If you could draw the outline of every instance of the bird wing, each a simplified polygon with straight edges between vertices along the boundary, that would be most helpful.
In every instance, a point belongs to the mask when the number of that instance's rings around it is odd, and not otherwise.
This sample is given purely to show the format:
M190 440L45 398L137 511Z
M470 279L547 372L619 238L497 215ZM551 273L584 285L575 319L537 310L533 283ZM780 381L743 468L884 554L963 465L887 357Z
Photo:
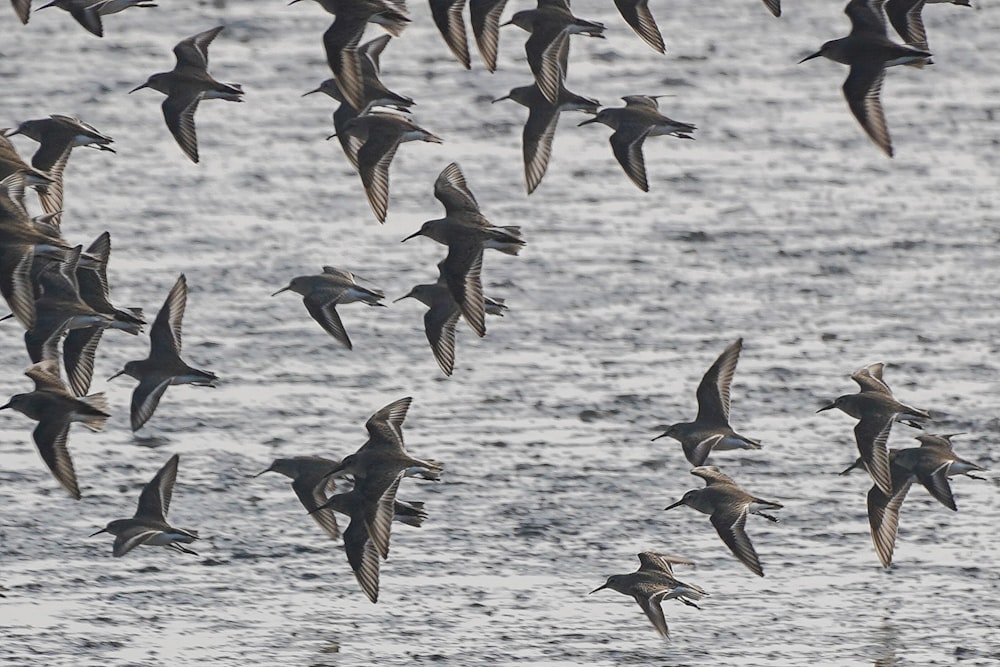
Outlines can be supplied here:
M400 144L401 135L394 133L370 133L368 138L357 152L358 169L362 180L369 203L378 220L384 224L387 214L389 191L389 167Z
M187 286L185 274L181 274L171 289L158 313L150 331L151 357L179 357L182 349L182 323L186 307L187 293Z
M930 494L945 506L954 511L958 510L952 492L948 477L952 461L949 460L942 463L938 466L928 473L923 470L918 471L917 478Z
M135 518L146 518L164 522L168 513L178 469L179 455L175 453L158 471L149 483L145 485L139 497Z
M161 106L166 125L187 157L195 163L199 163L199 157L194 117L199 102L202 96L202 92L193 90L173 92L167 96Z
M371 444L377 446L382 445L402 449L404 441L402 431L402 427L413 397L403 397L383 407L373 414L366 422L366 426Z
M113 545L113 555L116 557L121 557L136 547L145 543L149 540L160 534L162 531L144 526L138 525L127 527L117 535Z
M508 0L469 0L470 12L470 21L477 45L485 65L490 72L496 72L499 36L499 20Z
M358 45L363 34L367 20L363 17L340 13L322 37L329 66L346 101L353 107L360 110L365 108L364 89L364 81Z
M665 53L665 47L662 36L648 7L648 0L615 0L615 4L627 24L651 47L661 53Z
M292 481L292 487L301 503L315 520L332 539L337 539L340 535L339 529L334 510L329 508L319 509L327 502L328 498L326 491L328 483L334 482L331 477L318 480L314 477L301 476Z
M466 211L479 212L480 208L476 199L468 186L465 178L458 163L452 162L442 170L436 179L434 185L434 195L444 206L446 211L449 215Z
M345 551L350 565L360 586L370 601L374 603L378 601L380 561L379 554L369 536L364 520L360 517L351 521L343 535Z
M642 145L651 127L635 123L623 122L609 139L614 155L630 179L642 190L648 192L649 188L647 180Z
M454 243L449 245L448 254L441 264L451 294L470 328L480 337L485 336L485 302L483 294L481 279L483 248L481 244L465 243Z
M336 309L336 299L330 299L329 291L322 290L309 293L302 299L309 313L321 326L327 332L346 347L352 350L352 344Z
M710 426L727 426L729 422L730 406L730 388L742 346L742 338L739 338L724 350L703 377L697 389L697 398L699 406L697 421Z
M58 482L76 499L80 499L81 495L78 486L72 460L67 445L70 422L66 414L60 418L53 416L40 421L33 432L33 439L42 458Z
M131 427L133 432L139 430L152 416L161 398L171 382L171 378L160 379L153 377L141 381L136 387L132 395L130 414Z
M637 554L640 561L640 571L664 572L671 575L673 574L673 570L672 566L675 564L682 564L693 565L695 562L689 559L668 554L647 551Z
M891 390L882 377L884 363L874 363L859 369L852 373L851 377L860 387L862 391L870 391L892 395Z
M711 515L710 520L723 541L731 551L746 567L759 576L764 576L758 556L745 530L745 525L748 513L748 506L744 506L739 510L732 506L724 506Z
M34 252L32 246L25 246L15 247L11 246L4 249L0 256L0 289L9 307L16 318L26 329L33 329L36 318L36 313L33 282L31 276L31 271L34 259Z
M660 604L662 596L668 591L658 590L654 592L643 590L633 596L638 604L659 634L663 637L669 637L667 624Z
M437 299L424 315L425 333L436 360L445 375L450 376L453 370L455 358L455 328L461 312L449 293L446 299Z
M529 107L529 115L522 134L523 156L525 168L525 175L528 194L532 193L540 183L546 172L551 155L553 141L560 114L559 107L546 101L545 106L535 106Z
M68 11L78 23L91 33L99 37L103 37L103 28L100 15L97 6L100 2L96 2L87 6L71 6Z
M926 0L889 0L883 7L890 23L906 44L925 51L928 50L926 31L922 19L922 11Z
M398 486L405 473L401 471L393 477L383 476L374 479L370 478L364 478L356 481L355 489L366 497L365 518L365 527L372 542L375 546L377 553L384 559L388 558L391 525L395 511L395 500Z
M886 493L891 493L892 485L887 442L893 419L890 415L887 419L877 414L860 419L854 429L855 436L858 449L865 463L866 468L875 483Z
M563 60L569 37L569 33L560 25L542 27L536 26L525 44L526 55L537 85L542 94L550 103L558 104L559 93L566 75L563 64Z
M466 69L470 69L470 58L465 29L463 12L465 5L465 0L429 0L433 18L449 49Z
M35 391L45 391L62 394L68 393L65 385L61 378L58 361L51 359L47 359L34 364L25 371L25 375L34 381L35 385Z
M876 145L890 157L894 155L880 97L881 89L884 78L884 68L879 64L869 65L853 64L843 86L843 93L852 112L864 130Z
M883 8L885 0L850 0L844 10L852 24L851 34L867 33L886 36L886 23Z
M208 67L208 47L218 34L223 30L225 26L218 26L182 40L173 49L178 67L188 66L203 70Z
M887 496L876 484L869 491L867 497L868 518L874 547L882 565L887 568L891 564L893 551L898 529L899 510L912 483L908 480L902 483L891 496Z
M95 354L103 333L103 327L88 327L70 331L66 336L63 347L63 358L67 373L70 388L75 396L84 396L89 389L93 375Z
M380 37L370 40L364 44L360 45L359 50L361 54L367 57L372 66L372 70L377 76L380 72L380 56L392 38L390 35L381 35Z
M732 478L725 474L716 466L699 466L694 468L690 471L693 475L701 477L706 482L706 486L710 486L714 484L727 484L737 486L735 482Z

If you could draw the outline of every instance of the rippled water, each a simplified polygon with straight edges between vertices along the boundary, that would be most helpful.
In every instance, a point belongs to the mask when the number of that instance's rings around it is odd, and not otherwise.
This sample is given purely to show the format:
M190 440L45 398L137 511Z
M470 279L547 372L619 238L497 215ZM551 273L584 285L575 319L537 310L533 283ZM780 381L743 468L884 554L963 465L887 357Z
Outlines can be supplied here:
M645 150L652 193L635 190L612 157L605 126L576 127L572 113L561 124L549 173L534 196L525 197L519 140L525 109L488 101L530 81L517 28L502 31L499 73L460 70L437 34L426 5L413 3L413 25L384 53L383 76L389 87L418 99L414 117L446 143L404 145L394 161L388 223L378 226L332 133L330 100L298 96L328 77L320 37L329 20L316 4L255 1L158 7L105 17L105 39L95 39L59 10L42 11L21 27L11 10L0 12L0 124L62 112L76 114L115 137L119 155L77 150L67 170L64 232L76 243L112 232L111 278L115 302L156 311L179 272L188 275L185 356L225 378L219 390L174 386L138 436L127 428L131 380L103 381L128 360L145 356L147 340L108 333L99 352L94 391L107 391L115 415L102 435L73 428L70 442L84 498L75 503L57 486L33 449L30 420L5 411L0 428L0 662L13 665L202 664L334 665L489 664L994 665L1000 658L997 482L956 479L957 515L915 487L904 507L893 569L882 571L867 534L864 475L835 476L856 454L849 417L815 408L854 387L848 374L863 364L886 361L886 379L903 401L932 410L937 432L957 432L958 453L995 469L1000 412L997 329L1000 67L991 54L1000 25L997 5L927 7L924 17L937 64L924 70L893 68L883 96L898 157L882 157L850 116L839 90L847 69L827 60L794 63L849 28L840 3L788 2L780 20L754 0L653 5L669 54L656 55L626 27L610 3L576 2L574 12L608 24L608 40L574 39L569 88L612 105L625 93L662 93L665 114L698 125L697 142L652 138ZM294 296L267 297L291 278L331 264L357 271L394 297L433 277L444 249L426 239L398 242L442 210L431 194L434 177L457 159L485 212L497 224L521 224L529 243L521 257L486 256L486 293L507 298L512 310L481 341L460 325L455 376L441 376L422 333L422 307L409 299L387 309L341 308L356 349L349 353L321 331ZM442 483L405 482L400 498L425 501L431 516L421 529L395 529L377 606L363 598L339 544L325 538L277 474L247 480L277 456L348 454L364 441L364 420L378 408L406 394L415 397L405 428L409 449L448 466ZM781 523L748 521L767 576L758 580L727 552L704 515L661 509L700 484L673 440L650 441L666 424L694 417L694 387L719 352L739 335L746 342L733 387L733 424L766 448L712 457L750 491L785 504ZM211 70L219 79L244 83L247 103L205 102L197 113L202 165L189 164L163 125L157 93L124 93L174 62L169 49L180 39L220 23L228 27L211 47ZM175 452L182 456L170 520L201 532L197 558L146 547L114 560L108 536L85 537L111 519L131 515L141 485ZM636 551L667 550L699 561L677 575L710 591L701 611L667 602L672 642L660 640L631 599L607 591L587 597L609 574L634 570ZM10 322L0 328L0 397L30 389L20 330ZM898 425L889 445L912 446L915 431Z

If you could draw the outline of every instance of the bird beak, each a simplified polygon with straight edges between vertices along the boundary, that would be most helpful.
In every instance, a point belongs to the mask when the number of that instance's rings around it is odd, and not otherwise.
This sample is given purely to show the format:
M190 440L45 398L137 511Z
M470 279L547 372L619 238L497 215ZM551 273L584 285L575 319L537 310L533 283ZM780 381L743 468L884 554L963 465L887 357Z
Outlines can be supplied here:
M607 588L607 584L605 584L601 586L588 593L588 595L595 593L599 591Z
M598 122L596 116L593 118L591 118L583 121L578 124L578 127L584 125L593 123Z
M285 291L287 291L291 289L291 285L289 285L271 294L272 297Z
M45 5L41 6L37 8L38 10L51 7L56 5L57 4L56 0Z
M253 475L247 476L250 477L255 478L273 470L274 469L270 467L258 473Z
M2 406L0 406L0 410L5 409L7 409L11 407L10 403L8 401L8 403Z
M329 141L329 140L338 137L337 132L326 137L326 140Z
M833 403L831 403L827 405L818 409L817 413L835 408L837 404Z
M122 369L107 379L110 381L124 374L125 373L124 369Z
M653 438L651 441L655 441L663 437L667 436L668 431L663 433Z
M862 460L863 459L859 458L848 467L839 473L839 475L847 475L852 471L857 468L862 467Z
M799 61L799 64L803 63L814 58L818 57L822 55L822 51L818 51L806 57Z
M410 292L405 295L398 298L393 301L393 303L395 303L400 301L406 298L408 298L412 296L412 292Z
M97 531L88 536L88 537L92 537L102 533L108 532L107 531L106 527L102 529Z
M672 509L680 506L684 504L683 498L665 508L664 507L664 511Z
M4 132L3 136L9 137L18 134L20 134L20 130L15 128L16 129L4 128Z
M513 20L510 20L506 22L499 25L498 27L504 27L509 25L513 25Z
M303 94L302 97L317 93L322 91L322 88L317 88L312 90L311 90Z
M508 95L494 99L493 99L491 103L496 103L500 101L510 99L510 95L508 93Z
M422 234L421 230L418 230L418 231L414 233L403 239L402 240L401 242L404 242L408 240L416 237L422 235Z
M129 91L129 94L133 93L144 88L148 87L148 83L144 83Z

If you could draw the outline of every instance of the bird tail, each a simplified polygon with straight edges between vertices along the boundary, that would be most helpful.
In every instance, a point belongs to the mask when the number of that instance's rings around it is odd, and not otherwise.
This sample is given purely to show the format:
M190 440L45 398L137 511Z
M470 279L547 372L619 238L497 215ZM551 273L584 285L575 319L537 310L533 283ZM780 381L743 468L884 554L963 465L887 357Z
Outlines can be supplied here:
M423 509L425 503L417 501L406 502L402 501L396 501L395 507L394 520L414 527L420 527L424 521L428 516L427 512Z
M83 397L80 400L93 410L83 415L81 421L83 425L90 430L96 432L102 431L107 420L110 416L107 411L108 406L105 394L102 392Z
M439 481L444 465L432 460L422 460L417 464L407 469L405 473L406 476L417 476L428 480Z

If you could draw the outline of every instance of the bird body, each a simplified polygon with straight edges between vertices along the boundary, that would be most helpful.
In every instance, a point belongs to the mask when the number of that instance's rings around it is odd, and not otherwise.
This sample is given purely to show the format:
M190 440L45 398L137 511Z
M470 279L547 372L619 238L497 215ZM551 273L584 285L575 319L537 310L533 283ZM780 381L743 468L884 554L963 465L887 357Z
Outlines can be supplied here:
M703 377L697 389L698 413L695 421L675 423L653 440L665 437L673 437L681 443L686 459L695 466L703 465L712 451L722 451L740 449L761 449L759 440L744 436L734 431L729 423L731 385L742 346L742 338L735 341L724 350Z
M381 290L367 288L359 284L354 273L329 266L324 266L322 274L296 277L286 286L271 295L274 296L285 291L293 291L303 296L303 301L310 315L332 336L349 349L353 348L351 341L336 310L336 306L359 301L371 306L384 306L380 302L385 296Z
M886 23L883 7L885 0L850 0L845 9L852 23L852 30L848 36L824 43L818 51L802 59L800 63L822 56L850 67L850 72L843 85L843 93L853 114L869 137L887 156L892 157L893 151L881 101L881 90L886 67L926 61L932 54L924 49L898 44L887 38Z
M122 370L112 376L109 380L124 374L138 380L139 384L133 392L130 413L132 431L138 431L153 414L167 388L172 385L185 384L215 387L219 377L211 372L190 367L181 357L182 339L182 322L187 300L187 284L185 276L181 274L170 291L150 330L150 353L146 359L127 362Z
M657 96L632 95L621 98L627 103L624 107L602 109L593 118L580 122L580 126L593 123L602 123L615 130L609 140L616 158L630 179L644 192L649 190L642 147L643 143L648 136L659 136L666 135L687 139L694 139L689 135L697 129L694 125L673 120L658 112Z
M669 638L668 628L661 605L664 600L675 599L689 606L699 608L695 601L700 600L708 595L701 587L681 582L673 576L672 564L693 564L690 560L653 552L638 553L640 568L633 573L610 575L605 584L590 592L591 594L606 589L632 596L662 637Z
M90 430L100 432L109 417L106 400L103 393L78 398L69 393L59 374L58 362L47 359L33 365L24 373L35 382L35 388L31 393L14 395L0 410L10 408L18 411L38 423L33 433L33 439L44 461L58 481L76 500L81 497L72 460L68 448L68 434L71 423L78 422Z
M235 102L242 102L243 89L239 84L218 82L208 72L208 47L225 26L219 26L184 39L173 48L177 63L172 71L152 74L144 84L132 89L130 93L145 88L151 88L166 95L167 99L162 104L162 111L168 128L187 157L196 163L200 161L194 121L194 115L200 101L204 99L222 99Z
M687 491L680 500L665 508L669 510L684 504L710 517L711 522L722 540L735 556L756 575L763 577L764 573L757 554L745 530L746 520L749 514L760 515L772 522L778 522L778 519L764 512L783 508L780 503L761 499L746 492L715 466L700 466L691 470L691 474L701 477L706 481L706 487Z
M892 490L887 445L888 436L893 422L897 420L920 429L919 423L932 418L927 411L906 405L896 400L882 377L884 364L876 363L857 370L851 376L861 389L858 393L843 395L818 410L820 412L836 408L859 420L854 430L857 445L866 469L883 492L891 496Z
M179 552L197 555L194 551L182 546L198 539L197 531L176 528L169 525L166 520L177 475L179 455L175 454L164 465L144 488L140 495L136 512L132 518L115 520L108 523L106 527L92 534L91 537L106 532L116 535L112 553L116 557L121 557L136 547L141 545L166 547Z

